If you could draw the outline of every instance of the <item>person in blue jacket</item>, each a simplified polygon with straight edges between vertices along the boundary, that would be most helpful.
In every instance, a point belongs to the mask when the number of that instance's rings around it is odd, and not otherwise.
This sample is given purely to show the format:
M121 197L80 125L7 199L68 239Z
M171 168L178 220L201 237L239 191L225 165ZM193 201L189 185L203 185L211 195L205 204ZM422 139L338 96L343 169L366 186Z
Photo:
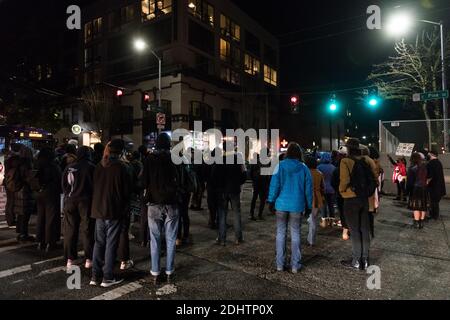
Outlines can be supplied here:
M276 212L277 222L276 249L276 259L277 271L284 271L286 259L287 226L290 221L291 235L291 269L292 273L296 273L302 268L301 261L300 237L301 219L303 212L312 207L313 194L311 173L308 168L303 162L303 155L301 147L294 142L289 144L285 160L281 161L276 168L271 181L268 200L270 210Z

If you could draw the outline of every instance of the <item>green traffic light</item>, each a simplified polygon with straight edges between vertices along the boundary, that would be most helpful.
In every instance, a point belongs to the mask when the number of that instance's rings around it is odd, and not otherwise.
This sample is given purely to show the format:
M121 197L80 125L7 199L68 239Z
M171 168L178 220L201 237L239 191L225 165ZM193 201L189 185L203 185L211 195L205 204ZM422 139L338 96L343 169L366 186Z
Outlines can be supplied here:
M336 111L337 110L337 106L336 103L331 103L329 107L330 111Z
M368 100L368 105L371 107L377 107L380 103L380 101L378 97L370 97Z

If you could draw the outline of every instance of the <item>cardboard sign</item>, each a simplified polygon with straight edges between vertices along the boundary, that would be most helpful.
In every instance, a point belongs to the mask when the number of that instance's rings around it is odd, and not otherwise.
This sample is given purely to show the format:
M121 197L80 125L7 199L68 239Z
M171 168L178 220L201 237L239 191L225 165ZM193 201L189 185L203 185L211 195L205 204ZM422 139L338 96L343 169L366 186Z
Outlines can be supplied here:
M400 156L409 157L412 155L413 150L415 146L415 144L407 143L400 143L397 148L396 152L396 156Z

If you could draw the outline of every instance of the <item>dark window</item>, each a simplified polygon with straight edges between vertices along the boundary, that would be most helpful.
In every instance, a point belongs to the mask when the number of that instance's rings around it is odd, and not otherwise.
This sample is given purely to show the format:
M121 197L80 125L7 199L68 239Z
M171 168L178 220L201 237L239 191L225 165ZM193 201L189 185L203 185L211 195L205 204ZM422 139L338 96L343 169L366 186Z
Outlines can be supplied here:
M261 56L260 47L260 42L258 38L251 33L247 31L245 33L245 49L251 53L259 57Z
M143 33L147 39L151 39L151 43L154 48L162 47L171 43L172 41L172 37L173 31L172 33L173 28L172 19L163 19L150 24L142 29Z
M189 114L190 130L194 130L194 121L202 121L202 126L203 130L207 130L214 127L214 123L213 108L207 104L197 101L191 101L190 113Z
M189 43L190 45L211 55L214 55L215 40L214 39L214 33L197 23L191 20L189 23Z
M277 52L271 47L267 45L265 45L264 48L264 59L265 63L266 63L273 66L277 65Z
M120 36L113 38L111 38L108 42L108 59L110 60L114 60L126 57L127 56L132 54L132 46L129 37L129 35L122 35L124 36Z
M196 56L196 68L200 73L208 75L214 75L215 71L214 64L213 60L210 59L202 55L198 54Z

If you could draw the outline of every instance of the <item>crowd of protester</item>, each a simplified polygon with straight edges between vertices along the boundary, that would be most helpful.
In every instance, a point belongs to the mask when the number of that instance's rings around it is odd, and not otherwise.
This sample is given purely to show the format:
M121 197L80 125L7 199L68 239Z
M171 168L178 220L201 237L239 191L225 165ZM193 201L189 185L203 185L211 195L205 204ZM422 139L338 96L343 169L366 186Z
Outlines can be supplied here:
M133 152L126 151L124 140L114 139L106 145L98 144L92 148L68 144L56 149L42 148L36 156L24 145L12 144L6 159L4 185L7 193L6 218L9 226L15 226L19 241L36 241L38 249L48 252L56 249L63 233L64 256L69 269L78 258L79 237L83 245L85 269L92 269L91 285L109 287L122 282L114 273L115 263L119 261L121 270L131 269L135 265L130 256L130 226L135 216L139 217L139 241L142 247L150 247L151 273L156 282L172 279L175 271L175 254L177 246L191 244L189 210L201 211L205 190L209 215L209 227L217 231L216 244L222 246L227 246L227 218L229 211L232 215L235 246L244 242L241 213L241 194L243 185L249 177L253 187L249 216L249 221L264 220L265 205L276 218L276 269L281 272L288 268L295 274L302 269L300 233L303 217L309 224L307 240L309 246L316 246L318 226L325 228L342 227L342 240L352 240L352 259L342 261L343 266L365 270L370 264L370 241L375 237L374 222L380 204L384 175L377 150L360 144L359 140L351 138L338 151L305 154L299 144L291 142L272 175L263 175L261 169L271 167L257 154L253 155L255 162L247 167L238 152L225 152L220 148L213 149L212 156L223 159L223 163L208 165L204 162L191 164L187 160L176 166L171 159L171 138L164 132L157 137L155 150L150 151L144 146ZM423 228L428 214L434 219L439 219L439 202L446 193L443 169L435 151L430 151L427 156L417 152L412 154L408 170L405 158L390 159L394 167L392 179L397 186L397 200L408 201L408 207L413 213L415 228ZM28 226L32 214L36 214L36 238L30 236ZM290 228L291 262L287 261L287 229ZM198 151L188 150L181 155L185 161L189 154L194 159ZM161 265L161 254L166 256L164 269ZM269 150L262 150L260 154L269 155Z

